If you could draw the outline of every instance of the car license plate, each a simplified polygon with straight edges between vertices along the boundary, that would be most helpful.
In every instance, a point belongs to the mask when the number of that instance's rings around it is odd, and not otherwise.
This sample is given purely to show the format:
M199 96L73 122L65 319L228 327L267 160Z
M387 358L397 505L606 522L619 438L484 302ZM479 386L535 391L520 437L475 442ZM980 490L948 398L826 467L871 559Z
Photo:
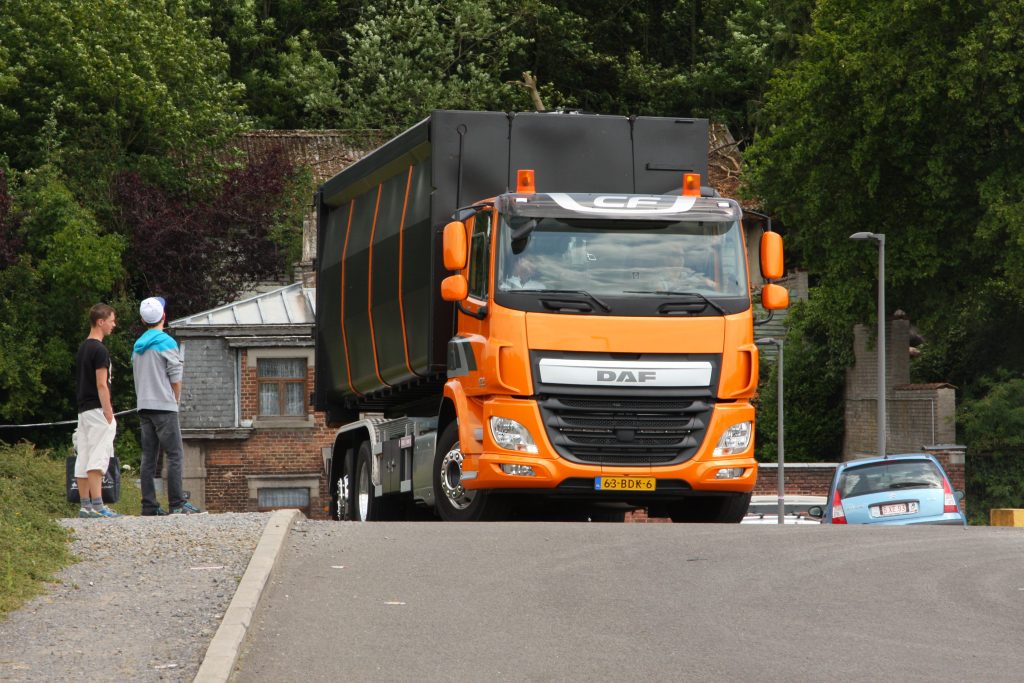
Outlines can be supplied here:
M901 503L885 504L880 506L880 515L883 516L910 514L918 512L918 502L908 502L906 503Z
M599 477L595 479L595 489L605 491L652 491L656 490L656 478L652 477L639 477L614 476L610 477Z

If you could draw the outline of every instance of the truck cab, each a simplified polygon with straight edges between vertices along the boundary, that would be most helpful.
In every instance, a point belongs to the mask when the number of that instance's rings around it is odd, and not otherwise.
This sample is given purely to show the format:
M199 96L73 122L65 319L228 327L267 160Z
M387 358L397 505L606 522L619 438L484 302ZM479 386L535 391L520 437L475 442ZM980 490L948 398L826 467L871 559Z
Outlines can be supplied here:
M458 304L457 333L450 343L450 365L444 393L458 417L457 442L439 444L451 451L439 474L447 499L438 502L443 516L454 518L484 516L491 497L531 493L553 497L614 501L645 506L670 517L691 521L739 521L745 512L758 473L753 451L754 411L750 402L758 379L758 354L753 338L753 318L741 208L734 200L693 192L674 195L536 193L528 171L526 189L481 202L444 228L444 256L452 275L442 282L442 296ZM777 234L767 233L762 262L769 275L781 275L781 248ZM789 301L783 288L769 283L762 294L766 308L780 308Z

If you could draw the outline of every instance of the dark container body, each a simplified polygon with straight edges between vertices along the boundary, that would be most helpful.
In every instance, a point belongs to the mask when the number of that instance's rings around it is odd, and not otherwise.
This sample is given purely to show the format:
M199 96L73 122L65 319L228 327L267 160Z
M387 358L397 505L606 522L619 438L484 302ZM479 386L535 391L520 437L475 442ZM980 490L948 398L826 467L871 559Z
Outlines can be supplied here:
M318 211L315 402L332 423L355 419L360 411L430 415L436 412L446 374L447 343L454 332L454 306L440 298L440 281L448 274L441 263L441 233L455 209L514 189L517 169L533 169L540 192L612 192L657 194L679 192L683 172L698 172L707 177L707 120L562 114L437 111L323 184L315 197Z

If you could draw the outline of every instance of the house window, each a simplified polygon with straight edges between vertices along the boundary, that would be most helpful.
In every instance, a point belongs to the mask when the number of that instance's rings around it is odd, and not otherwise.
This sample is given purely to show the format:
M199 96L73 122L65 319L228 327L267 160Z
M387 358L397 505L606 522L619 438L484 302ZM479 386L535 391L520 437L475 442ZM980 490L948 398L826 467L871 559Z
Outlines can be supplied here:
M259 416L306 416L306 358L258 358L257 363L259 402Z
M284 508L298 508L308 511L310 504L310 489L306 487L264 487L258 489L257 499L258 509L262 511Z

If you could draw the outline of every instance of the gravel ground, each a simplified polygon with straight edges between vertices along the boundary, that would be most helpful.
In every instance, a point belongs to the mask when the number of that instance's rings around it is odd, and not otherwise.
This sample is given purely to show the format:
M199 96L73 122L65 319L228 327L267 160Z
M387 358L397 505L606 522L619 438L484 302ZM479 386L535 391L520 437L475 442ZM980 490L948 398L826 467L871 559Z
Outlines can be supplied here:
M62 524L74 531L73 551L81 561L60 571L47 593L22 607L0 625L0 681L190 681L196 673L271 513L229 513L155 518L125 517L113 520L62 520Z

